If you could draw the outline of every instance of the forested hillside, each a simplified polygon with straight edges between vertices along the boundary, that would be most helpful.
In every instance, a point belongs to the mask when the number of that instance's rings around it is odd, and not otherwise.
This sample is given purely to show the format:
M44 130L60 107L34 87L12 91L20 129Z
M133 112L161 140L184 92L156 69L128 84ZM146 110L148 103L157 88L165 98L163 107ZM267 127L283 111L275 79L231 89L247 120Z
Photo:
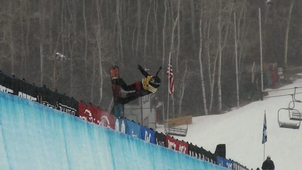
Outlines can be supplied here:
M160 66L164 68L159 75L162 80L162 84L155 96L166 104L168 100L166 68L168 64L168 57L172 58L175 86L175 92L169 101L172 115L183 114L199 115L220 113L225 109L236 105L236 55L238 60L240 98L246 100L246 93L250 90L246 87L252 76L246 73L247 68L253 64L260 65L259 10L261 8L263 63L276 63L285 70L290 66L302 64L302 31L301 12L302 1L294 0L272 0L272 4L267 5L266 0L50 0L1 0L0 24L0 70L9 75L15 75L39 86L45 85L50 88L73 97L80 101L90 102L108 110L112 99L111 85L108 72L111 65L120 65L121 76L128 84L141 80L142 76L137 68L138 63L149 70L154 75Z

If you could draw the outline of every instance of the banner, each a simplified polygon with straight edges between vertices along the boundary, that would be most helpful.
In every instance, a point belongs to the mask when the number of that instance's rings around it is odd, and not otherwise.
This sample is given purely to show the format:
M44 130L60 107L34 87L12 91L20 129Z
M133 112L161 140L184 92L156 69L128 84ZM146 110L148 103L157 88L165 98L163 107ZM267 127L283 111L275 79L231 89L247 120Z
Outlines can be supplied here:
M78 105L78 114L80 118L89 122L93 122L93 116L91 111L89 110L87 105L81 102L79 102Z
M144 126L141 126L141 139L149 143L151 143L155 144L156 139L155 138L155 132L152 130Z
M173 94L174 92L174 79L172 65L172 59L170 55L169 57L169 62L167 71L168 79L168 89L169 95Z
M228 168L228 169L232 169L233 170L233 161L231 160L225 159L221 157L217 156L217 165Z
M173 150L177 150L177 140L172 137L167 135L166 138L166 145L167 143L166 147Z
M160 146L166 147L167 146L166 143L166 135L161 132L162 133L158 133L156 130L155 134L156 138L156 144Z
M21 80L17 78L14 78L13 83L14 81L14 89L15 95L16 95L23 98L33 101L38 102L37 95L38 97L38 88L34 85L29 83L24 80Z
M201 149L197 146L192 144L191 142L190 144L188 144L189 153L187 153L191 156L201 160L203 159L203 157L201 153Z
M77 101L72 97L70 97L64 94L59 94L58 97L58 102L57 109L63 112L76 116L78 116L78 101Z
M202 160L210 162L214 164L216 164L216 161L217 159L215 155L209 151L205 150L204 148L200 147L199 149L202 156Z
M263 125L262 140L262 144L265 144L267 141L267 126L266 117L266 113L264 113L264 120Z
M98 109L98 111L100 115L100 122L96 123L98 124L105 127L112 129L114 129L115 128L114 121L115 118L114 115L110 114L107 112L101 109Z
M57 103L59 96L59 94L50 90L50 89L45 86L38 88L39 94L40 95L39 99L39 103L40 103L48 107L55 109L57 108Z
M233 161L233 169L236 170L248 170L248 168L235 161Z
M177 141L177 150L180 152L187 154L189 153L188 145L189 144L183 141Z
M140 139L142 138L141 135L141 126L138 124L130 120L126 119L125 122L126 120L126 134L131 135L129 136L135 137Z
M4 92L5 93L14 94L13 85L13 79L7 75L0 71L0 91Z

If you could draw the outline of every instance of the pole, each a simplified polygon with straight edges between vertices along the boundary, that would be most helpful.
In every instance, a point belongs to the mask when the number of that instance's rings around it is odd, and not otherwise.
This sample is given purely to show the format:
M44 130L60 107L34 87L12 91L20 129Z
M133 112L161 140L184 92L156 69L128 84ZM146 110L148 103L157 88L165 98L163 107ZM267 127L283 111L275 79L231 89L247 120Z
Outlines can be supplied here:
M167 115L166 120L170 119L169 118L169 97L170 97L168 93L168 97L167 110Z
M140 102L141 116L141 125L144 126L144 125L143 122L144 124L143 119L144 119L143 116L143 101L141 96L140 98Z
M169 118L169 99L170 97L169 92L170 85L169 76L171 75L168 75L168 97L167 110L167 116L166 120L170 119ZM171 57L171 51L169 54L169 61L168 61L169 63L168 68L169 66L170 68L169 64L170 65ZM169 72L170 70L170 69L169 67Z
M265 160L265 142L264 144L264 149L263 156L263 160Z
M240 105L239 102L239 87L238 72L238 63L237 59L238 61L237 50L237 31L236 26L237 28L236 19L236 15L234 11L234 20L235 36L235 54L236 70L236 80L237 92L236 90L237 96L237 105L238 109Z
M259 7L259 26L260 42L260 60L261 76L261 100L263 100L263 62L262 64L263 59L262 50L262 33L261 18L261 10Z

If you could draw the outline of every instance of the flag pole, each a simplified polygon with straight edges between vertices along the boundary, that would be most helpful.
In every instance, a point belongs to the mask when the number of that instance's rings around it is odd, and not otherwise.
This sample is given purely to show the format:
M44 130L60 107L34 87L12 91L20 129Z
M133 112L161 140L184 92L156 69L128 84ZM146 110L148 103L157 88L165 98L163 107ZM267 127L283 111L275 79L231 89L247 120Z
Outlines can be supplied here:
M169 92L170 88L169 90L170 86L170 82L169 78L170 79L168 74L168 96L167 111L167 116L166 120L170 119L169 118L169 108L170 110L169 105L169 99L170 97ZM170 64L171 58L171 52L169 52L169 57L168 64L168 68L169 66L171 63Z
M264 89L263 85L264 87L263 82L263 58L262 49L263 51L262 46L262 33L261 18L262 18L261 15L261 10L259 7L259 26L260 42L260 60L261 76L261 100L263 100L263 87Z
M168 91L168 97L167 110L167 115L166 120L170 119L169 118L169 100L170 96ZM169 84L169 80L168 83ZM169 85L168 86L169 89Z
M264 144L264 149L263 156L263 160L265 160L265 142Z
M237 41L237 31L236 26L237 28L236 19L236 14L234 11L234 25L235 39L234 37L235 41L235 57L236 73L236 87L237 103L237 108L241 107L240 106L240 102L239 89L239 80L238 75L239 77L238 70L238 55L237 44L238 46Z

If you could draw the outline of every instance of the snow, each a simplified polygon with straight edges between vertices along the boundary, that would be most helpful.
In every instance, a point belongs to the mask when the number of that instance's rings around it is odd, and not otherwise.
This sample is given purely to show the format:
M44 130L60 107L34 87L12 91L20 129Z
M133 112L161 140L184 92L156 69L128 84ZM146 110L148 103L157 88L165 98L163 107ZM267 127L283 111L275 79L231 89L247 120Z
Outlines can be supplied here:
M269 91L269 95L265 97L263 101L256 101L226 113L218 115L216 115L193 117L193 121L188 128L188 132L186 137L179 137L175 136L175 138L193 143L206 149L214 153L217 144L226 144L226 157L236 161L250 169L261 168L262 163L268 154L270 155L275 165L276 169L285 170L301 170L301 165L300 160L302 157L302 129L294 129L280 128L278 122L278 110L281 108L287 108L292 98L290 94L294 94L294 87L301 87L296 89L296 99L302 100L302 79L298 79L292 84L284 86L278 89L265 89ZM264 112L266 112L267 126L267 142L262 145L262 136L264 116ZM280 120L286 122L292 122L288 116L288 111L284 110L280 110ZM302 103L296 103L295 108L302 112ZM156 130L163 133L164 129L161 127Z
M47 169L52 170L64 170L68 169L75 170L137 170L151 170L182 169L222 170L226 168L203 161L182 153L160 146L146 142L143 140L85 121L77 117L47 107L38 103L16 96L0 92L0 170L43 170Z
M30 103L17 107L8 101L17 98L11 99L6 94L7 99L0 102L0 159L1 157L0 167L20 167L14 169L26 169L26 167L47 167L50 169L64 169L72 167L76 169L93 169L102 166L107 169L112 169L111 164L104 165L99 159L95 160L94 158L107 158L109 161L113 159L111 151L93 152L109 142L113 146L118 146L119 140L110 141L111 137L118 135L107 130L102 132L96 125L92 125L75 117L70 120L67 114L47 114L49 109L36 103L21 99ZM265 89L270 93L261 101L256 101L224 114L207 116L194 117L192 124L189 125L188 133L186 137L179 137L175 136L175 138L190 142L214 153L217 144L226 144L226 157L236 161L250 169L260 167L266 156L270 155L275 164L276 169L287 170L300 170L300 158L302 158L302 129L290 129L280 128L278 124L278 110L281 108L287 108L295 87L301 87L297 89L296 99L302 100L302 79L298 79L292 84L284 86L278 89ZM266 112L268 141L263 146L262 139L264 112ZM281 109L279 120L289 122L288 112ZM144 145L141 141L136 140L129 143L134 143L133 147ZM302 112L302 103L296 103L295 108ZM123 152L115 150L114 152L122 155L131 151L127 150ZM44 107L39 110L31 110L33 105L38 105L34 107ZM127 164L127 162L114 164L117 166L122 166ZM123 140L135 140L124 135ZM159 149L157 145L152 146L150 150ZM145 158L136 157L137 161L144 162L140 160ZM160 132L164 129L161 127L156 130ZM88 160L92 160L94 162L86 164ZM167 150L157 151L160 152L167 152ZM72 159L78 160L74 162L70 161ZM42 117L34 117L39 114ZM78 148L76 151L70 148ZM64 156L58 158L58 154ZM75 131L80 134L74 135ZM102 138L97 136L101 133ZM117 158L116 160L125 160ZM159 160L154 158L155 162Z

